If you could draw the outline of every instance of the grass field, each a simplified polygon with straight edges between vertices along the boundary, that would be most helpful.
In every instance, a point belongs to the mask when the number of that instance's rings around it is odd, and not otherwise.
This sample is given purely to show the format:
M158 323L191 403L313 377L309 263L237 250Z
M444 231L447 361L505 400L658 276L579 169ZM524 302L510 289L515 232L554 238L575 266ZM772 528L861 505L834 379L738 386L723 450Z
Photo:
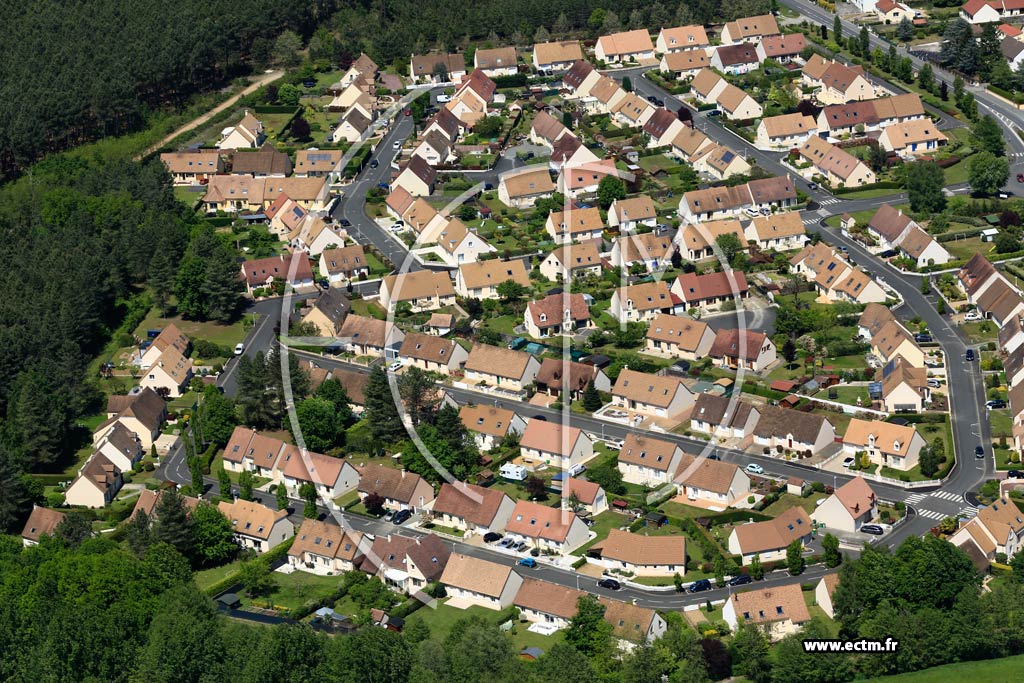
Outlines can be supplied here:
M478 616L489 622L496 624L501 623L504 613L478 606L474 606L464 610L455 608L442 603L435 608L424 606L409 616L408 621L422 621L428 625L432 638L443 641L457 622L474 616ZM564 640L564 631L558 631L549 636L528 632L528 623L516 622L510 633L511 640L518 652L527 647L538 647L546 652L554 645Z
M1020 680L1024 667L1024 655L1013 657L984 661L952 664L900 675L869 679L861 683L946 683L952 681L971 681L971 683L1007 683L1014 680Z
M311 601L327 597L339 587L341 576L321 576L301 571L297 571L290 574L275 572L272 575L277 585L276 589L268 596L250 599L241 594L240 597L244 605L252 605L260 607L286 608L290 610L296 609Z
M134 334L141 339L147 339L147 329L162 329L173 323L178 329L192 340L201 339L227 347L232 347L243 339L251 323L250 319L244 317L233 323L227 325L214 322L202 322L183 319L179 316L162 318L154 308L136 329Z

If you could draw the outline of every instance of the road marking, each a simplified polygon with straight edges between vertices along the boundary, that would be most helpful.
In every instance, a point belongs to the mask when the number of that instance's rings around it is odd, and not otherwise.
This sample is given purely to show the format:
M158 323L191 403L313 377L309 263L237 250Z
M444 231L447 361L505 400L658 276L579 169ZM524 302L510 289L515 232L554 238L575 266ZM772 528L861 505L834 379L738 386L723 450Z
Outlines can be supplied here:
M931 494L932 497L940 498L945 500L958 501L962 500L962 496L958 494L952 492L946 491L936 491Z
M978 508L970 506L964 508L960 510L959 515L960 517L971 518L975 517L978 512Z
M907 503L916 504L925 498L930 494L924 493L915 493L907 496L906 501Z
M942 513L935 511L930 510L918 509L918 513L919 515L928 519L941 520L948 516Z

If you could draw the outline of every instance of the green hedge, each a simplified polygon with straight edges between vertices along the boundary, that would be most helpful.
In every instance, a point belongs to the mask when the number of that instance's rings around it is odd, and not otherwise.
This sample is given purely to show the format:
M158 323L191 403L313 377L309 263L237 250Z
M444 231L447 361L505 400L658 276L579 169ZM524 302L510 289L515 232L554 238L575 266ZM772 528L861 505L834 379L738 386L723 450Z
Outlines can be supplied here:
M292 545L295 540L293 536L280 544L252 561L265 562L268 566L277 560L286 556ZM215 583L206 588L205 592L209 597L214 597L226 591L237 584L240 572L234 572L234 573Z
M842 195L866 190L883 189L902 189L902 184L891 181L882 181L872 184L854 187L833 188L832 190L833 194Z
M942 243L976 236L980 234L983 228L973 228L973 229L941 234L935 237L936 241Z
M571 564L573 569L577 569L583 566L587 562L585 557L582 557L577 560Z
M999 87L990 84L988 86L988 90L1009 100L1016 104L1020 104L1024 103L1024 95L1011 92Z
M252 108L255 114L296 114L301 111L301 107L296 107L284 105L258 105Z

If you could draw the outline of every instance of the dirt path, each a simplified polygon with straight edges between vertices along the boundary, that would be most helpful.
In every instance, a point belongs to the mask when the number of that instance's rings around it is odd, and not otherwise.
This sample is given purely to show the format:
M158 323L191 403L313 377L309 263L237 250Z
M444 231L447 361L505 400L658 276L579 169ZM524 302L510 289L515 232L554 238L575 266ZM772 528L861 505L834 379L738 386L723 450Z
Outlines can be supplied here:
M279 79L284 75L284 71L276 70L269 73L262 74L257 80L238 93L211 110L178 128L147 149L135 158L137 160L158 150L166 144L179 136L204 124L217 114L234 105L243 97L253 92L263 86Z

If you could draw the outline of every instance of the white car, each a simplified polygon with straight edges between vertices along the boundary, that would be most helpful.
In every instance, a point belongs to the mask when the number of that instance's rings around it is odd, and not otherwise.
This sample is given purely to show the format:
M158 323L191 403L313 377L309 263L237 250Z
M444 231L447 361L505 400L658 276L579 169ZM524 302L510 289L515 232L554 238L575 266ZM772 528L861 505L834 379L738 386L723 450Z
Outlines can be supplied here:
M403 367L403 363L400 361L394 361L388 368L390 372L396 372Z
M853 465L855 461L854 457L851 456L844 459L842 465L844 468L848 468L852 466Z
M397 150L395 151L401 150L403 144L401 140L396 140L393 144L393 150Z
M764 468L756 463L750 463L745 468L747 472L755 474L764 474Z
M242 355L244 351L244 344L242 343L238 343L234 348L234 353L237 357L238 356Z
M975 321L982 321L982 316L980 312L972 310L966 313L963 320L972 322Z

